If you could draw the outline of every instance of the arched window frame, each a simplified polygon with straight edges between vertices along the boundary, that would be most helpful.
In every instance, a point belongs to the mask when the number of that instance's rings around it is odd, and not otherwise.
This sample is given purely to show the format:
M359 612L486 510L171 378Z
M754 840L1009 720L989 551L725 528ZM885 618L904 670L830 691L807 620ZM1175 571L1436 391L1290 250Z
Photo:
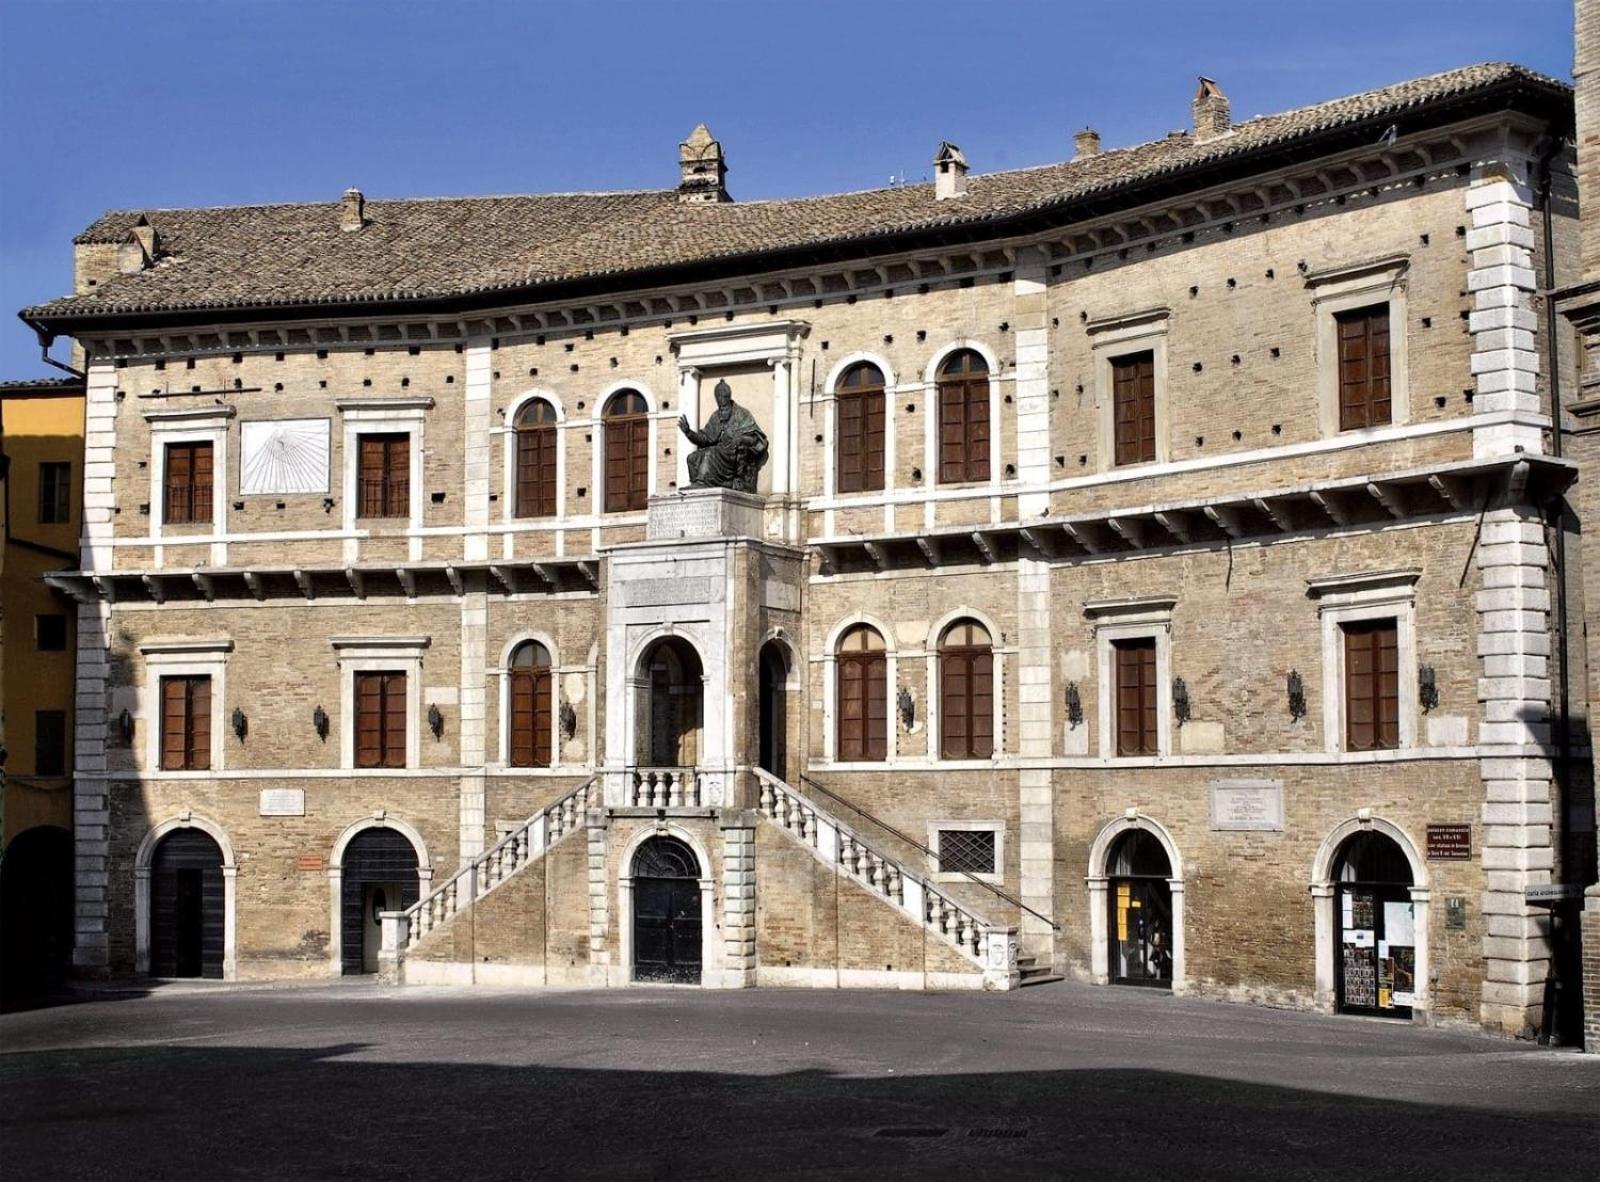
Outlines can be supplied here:
M547 389L528 390L508 408L503 434L503 517L506 523L564 517L566 510L566 454L567 420L562 401ZM545 403L554 413L554 420L547 429L553 433L553 511L547 514L527 515L521 512L522 506L519 501L522 431L517 425L518 421L536 403Z
M894 653L889 641L892 632L876 620L858 617L841 623L829 640L826 652L825 714L830 724L827 737L829 755L835 762L875 766L894 761L896 731L894 719L895 671ZM844 642L859 629L869 629L876 634L883 647L881 651L884 670L884 700L882 714L884 729L884 747L882 757L865 755L861 751L847 757L844 746L843 699ZM870 739L861 746L870 753Z
M518 634L504 646L496 672L500 685L498 754L502 768L535 773L561 767L562 763L560 725L561 695L561 671L557 650L552 638L543 632L531 631ZM548 656L550 707L546 731L549 755L548 762L543 764L514 764L513 722L514 662L524 647L531 644L540 645Z
M949 761L985 761L993 758L998 749L999 726L998 663L993 629L975 615L963 614L949 621L939 630L932 648L935 655L933 678L929 681L930 695L937 692L936 731L937 747L929 749L933 758ZM969 722L965 744L960 752L948 752L949 728L954 715L956 689L952 675L959 669L964 672L962 706L971 721L977 721L977 699L981 696L973 688L987 671L989 706L986 719L988 734L987 751L976 735L977 729ZM953 644L951 638L954 632L964 628L980 628L986 634L987 644Z
M991 482L997 478L1000 451L996 434L1000 419L998 405L998 369L992 353L969 342L959 342L943 350L928 369L931 392L927 407L928 435L928 474L934 485L952 485ZM956 467L946 463L943 424L947 390L957 382L963 387L962 460ZM983 381L977 374L949 375L945 371L964 353L969 353L984 365ZM975 455L972 427L975 421L972 408L981 405L987 434L984 443L988 455Z
M896 383L894 372L885 359L875 354L863 352L846 356L831 369L825 388L828 396L824 484L825 494L829 496L854 496L885 492L894 486L895 445L892 406ZM841 411L849 399L871 397L870 390L875 390L881 409L882 435L881 466L876 485L869 479L859 487L846 488L841 471L844 438ZM881 380L881 385L858 392L846 386L846 379L863 367L875 368Z
M944 637L952 627L964 621L980 625L989 633L992 658L993 701L993 753L981 762L986 762L1001 755L1006 749L1004 714L1007 651L997 641L1003 632L987 614L968 607L958 607L935 620L927 633L924 650L927 701L922 709L926 720L928 760L933 761L943 760L941 673L940 652Z
M619 381L602 391L596 402L595 431L597 445L593 449L593 484L592 493L594 513L606 515L644 511L644 503L634 507L612 507L606 493L607 452L614 444L608 425L610 407L617 397L635 393L643 400L644 410L637 415L625 416L631 421L643 421L646 443L645 499L657 488L657 401L644 384L632 381Z

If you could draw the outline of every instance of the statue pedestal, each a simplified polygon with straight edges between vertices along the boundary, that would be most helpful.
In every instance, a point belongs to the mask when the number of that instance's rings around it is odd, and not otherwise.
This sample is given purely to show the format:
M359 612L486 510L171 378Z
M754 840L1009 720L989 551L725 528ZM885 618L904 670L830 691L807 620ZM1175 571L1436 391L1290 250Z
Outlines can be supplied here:
M693 488L650 497L648 502L646 536L648 541L733 537L760 538L764 535L764 496L719 488Z

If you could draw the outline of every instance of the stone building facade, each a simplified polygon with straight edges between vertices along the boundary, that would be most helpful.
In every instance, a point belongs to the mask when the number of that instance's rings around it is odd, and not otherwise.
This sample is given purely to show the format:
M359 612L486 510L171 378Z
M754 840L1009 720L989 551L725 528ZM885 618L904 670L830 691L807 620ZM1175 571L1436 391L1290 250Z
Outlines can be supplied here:
M1538 318L1538 293L1577 276L1570 90L1514 66L1482 65L1237 124L1217 83L1202 79L1189 132L1114 151L1086 131L1065 164L980 176L946 143L932 184L804 200L732 201L723 150L702 126L681 147L678 191L310 205L108 213L78 237L75 294L22 313L44 338L72 337L88 376L81 569L55 581L78 599L77 963L84 971L261 977L373 970L408 981L1007 988L1059 974L1287 1005L1473 1023L1520 1036L1545 1024L1553 953L1548 916L1525 897L1592 853L1594 831L1560 803L1589 780L1578 564L1553 565L1577 469L1552 440L1551 379L1574 374L1575 349ZM769 441L754 493L690 488L682 417L705 424L723 382Z

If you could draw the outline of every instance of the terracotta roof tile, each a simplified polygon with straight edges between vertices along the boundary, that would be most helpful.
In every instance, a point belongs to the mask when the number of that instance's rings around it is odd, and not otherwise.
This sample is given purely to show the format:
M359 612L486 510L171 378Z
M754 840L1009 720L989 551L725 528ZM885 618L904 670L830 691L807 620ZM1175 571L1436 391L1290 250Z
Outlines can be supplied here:
M1514 83L1570 105L1566 85L1517 66L1489 62L1237 124L1231 133L1199 145L1185 135L1063 163L969 177L966 195L940 203L931 184L795 199L699 204L679 203L674 190L546 195L366 201L367 226L355 233L340 230L339 202L108 212L77 237L77 243L121 243L142 215L160 234L161 258L140 274L114 276L91 293L60 299L22 312L29 320L166 311L439 299L749 256L999 221L1100 196L1375 119L1402 118L1406 111Z

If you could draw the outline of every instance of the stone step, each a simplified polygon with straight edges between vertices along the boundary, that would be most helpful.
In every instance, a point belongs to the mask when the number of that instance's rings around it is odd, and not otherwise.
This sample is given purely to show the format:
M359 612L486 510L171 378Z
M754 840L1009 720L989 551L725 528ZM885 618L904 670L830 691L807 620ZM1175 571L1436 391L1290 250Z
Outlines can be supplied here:
M1053 972L1048 967L1041 967L1024 971L1020 974L1018 988L1055 983L1064 980L1064 976Z

